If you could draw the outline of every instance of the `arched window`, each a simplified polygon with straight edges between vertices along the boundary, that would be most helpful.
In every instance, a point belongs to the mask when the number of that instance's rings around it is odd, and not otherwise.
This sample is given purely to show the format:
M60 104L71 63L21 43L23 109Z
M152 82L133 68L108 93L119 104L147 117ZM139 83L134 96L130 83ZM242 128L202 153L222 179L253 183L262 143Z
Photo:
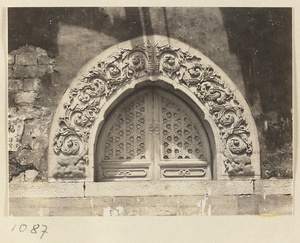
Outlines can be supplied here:
M98 141L95 160L97 163L97 181L105 181L142 180L211 179L211 151L207 135L199 118L195 113L183 100L168 92L156 87L149 87L133 93L130 97L123 99L109 115L101 131Z
M166 37L158 36L148 36L146 43L144 38L139 38L119 44L98 55L85 66L78 74L63 97L54 116L49 141L48 168L50 181L64 180L85 181L151 180L151 181L180 179L184 180L207 179L211 178L220 180L260 178L260 153L256 126L247 103L234 84L224 72L200 52L184 44Z

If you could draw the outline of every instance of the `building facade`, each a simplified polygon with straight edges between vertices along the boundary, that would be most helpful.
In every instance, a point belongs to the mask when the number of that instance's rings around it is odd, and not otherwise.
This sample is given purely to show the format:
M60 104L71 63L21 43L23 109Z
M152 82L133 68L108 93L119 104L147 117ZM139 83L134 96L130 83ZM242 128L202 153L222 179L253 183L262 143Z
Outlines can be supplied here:
M9 155L10 215L76 216L119 215L226 215L249 214L292 214L293 163L292 144L292 22L291 9L223 8L9 8L8 13L8 60L9 136L8 143Z

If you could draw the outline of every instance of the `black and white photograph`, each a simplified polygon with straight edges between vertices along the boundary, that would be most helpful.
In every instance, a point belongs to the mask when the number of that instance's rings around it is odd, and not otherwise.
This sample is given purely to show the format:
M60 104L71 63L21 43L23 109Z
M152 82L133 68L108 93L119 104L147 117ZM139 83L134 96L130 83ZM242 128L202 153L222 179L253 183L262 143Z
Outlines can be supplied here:
M174 8L162 7L52 8L8 8L8 95L9 205L9 215L16 216L114 216L224 215L292 214L293 155L292 144L292 8Z
M295 215L294 188L295 174L294 143L295 139L294 68L293 7L191 7L149 7L129 6L123 7L121 2L118 7L31 7L7 7L7 45L6 62L7 104L6 108L7 132L7 216L14 218L31 217L48 218L87 217L100 218L116 216L168 216L196 216L202 218L229 216L266 218ZM36 226L18 224L11 231L32 232ZM47 226L39 223L38 237L48 237Z

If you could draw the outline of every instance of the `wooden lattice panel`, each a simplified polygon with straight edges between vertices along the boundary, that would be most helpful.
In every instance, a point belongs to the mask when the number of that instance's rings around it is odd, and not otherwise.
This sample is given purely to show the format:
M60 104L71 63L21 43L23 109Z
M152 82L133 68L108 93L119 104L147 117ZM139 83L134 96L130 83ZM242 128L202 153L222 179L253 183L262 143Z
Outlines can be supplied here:
M114 123L111 127L105 145L105 155L104 160L123 160L142 159L146 159L146 153L145 145L146 147L145 132L145 97L138 97L132 102L131 102L124 107L122 112L118 115Z
M161 159L205 159L204 155L203 146L202 140L198 130L193 123L186 112L171 101L161 96L161 115L162 137L163 151L162 149Z
M144 89L121 101L117 107L112 112L102 130L99 148L100 168L99 178L103 181L136 180L183 179L208 178L207 168L210 160L208 139L199 119L188 105L180 99L161 89L152 87Z

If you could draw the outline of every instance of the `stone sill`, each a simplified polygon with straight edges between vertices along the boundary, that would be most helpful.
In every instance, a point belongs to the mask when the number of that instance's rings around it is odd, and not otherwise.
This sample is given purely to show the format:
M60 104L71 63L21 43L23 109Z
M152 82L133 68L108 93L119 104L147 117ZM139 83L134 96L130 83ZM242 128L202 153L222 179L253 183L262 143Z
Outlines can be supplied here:
M9 197L12 198L70 198L93 197L100 197L105 196L109 197L128 196L156 196L179 195L264 195L281 195L279 194L289 195L293 195L293 179L275 179L273 180L257 180L253 183L252 181L168 181L148 182L142 181L120 182L86 182L85 184L82 182L41 182L33 183L26 182L9 184Z

